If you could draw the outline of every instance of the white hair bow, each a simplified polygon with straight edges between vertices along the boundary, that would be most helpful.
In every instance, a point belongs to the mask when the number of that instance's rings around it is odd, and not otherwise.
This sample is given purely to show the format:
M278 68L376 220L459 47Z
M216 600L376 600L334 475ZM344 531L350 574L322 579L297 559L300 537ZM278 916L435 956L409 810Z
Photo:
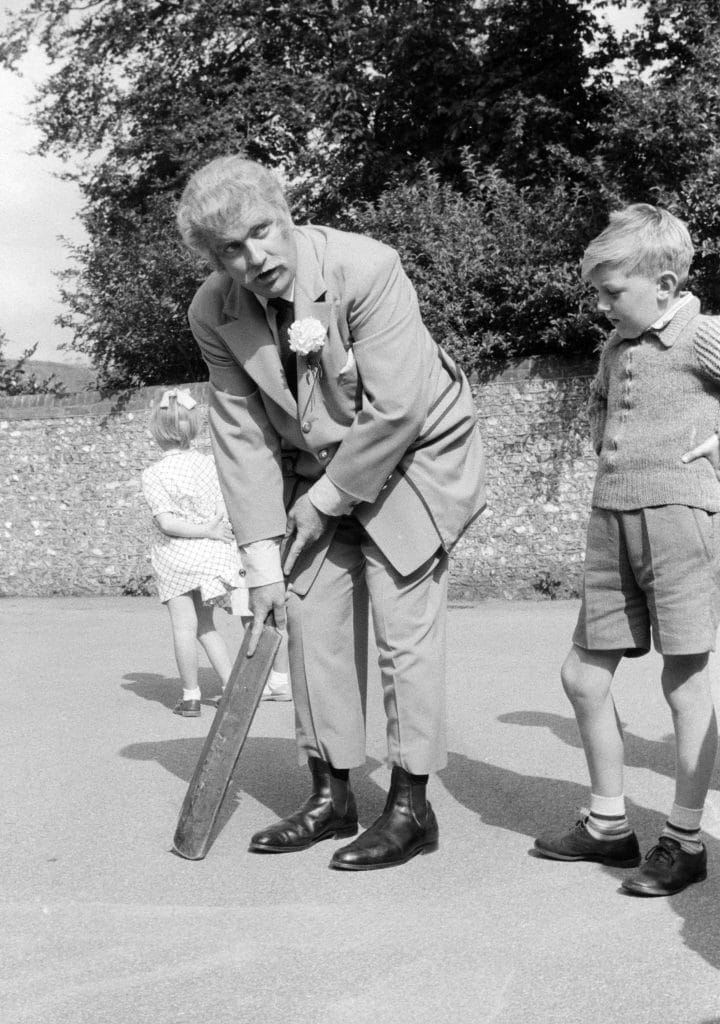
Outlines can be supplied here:
M178 404L188 410L193 409L197 404L195 400L188 391L177 388L166 390L161 399L159 405L160 408L169 408L169 403L171 398L175 398Z

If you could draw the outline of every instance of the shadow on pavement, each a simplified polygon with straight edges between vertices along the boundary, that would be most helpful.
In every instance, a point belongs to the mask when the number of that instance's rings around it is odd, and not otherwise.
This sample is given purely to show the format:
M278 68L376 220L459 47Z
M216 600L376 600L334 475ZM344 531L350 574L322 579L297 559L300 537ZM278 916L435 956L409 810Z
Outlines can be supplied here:
M587 801L587 785L559 779L525 775L451 751L447 766L438 777L451 796L487 825L527 836L529 853L535 837L542 831L572 825L579 808ZM216 839L247 794L268 809L268 822L293 812L309 793L310 775L298 765L295 741L289 738L249 737L245 745L222 806L213 835ZM710 872L708 880L668 899L673 909L683 922L682 935L686 945L717 969L720 964L720 841L706 835ZM154 761L188 785L201 753L205 738L201 737L132 744L121 749L121 756L133 760ZM384 806L386 791L370 777L382 762L370 758L362 770L353 771L352 778L364 828L377 817ZM574 720L537 712L518 712L501 716L500 720L510 724L548 727L565 742L579 745ZM645 852L654 843L664 824L665 815L628 800L628 813ZM672 775L667 759L667 744L630 737L631 764L655 768ZM145 688L141 694L149 699L167 683L165 677L137 677ZM548 870L571 870L571 866L548 861ZM622 873L598 866L619 881Z
M222 803L213 834L214 842L246 795L268 808L268 824L295 811L310 793L311 773L298 765L296 743L292 738L248 737ZM120 756L133 760L154 761L188 785L201 755L205 739L200 737L132 744L121 749ZM367 825L379 815L384 805L386 792L369 777L382 763L369 758L363 770L353 771L352 782L363 825Z
M573 782L549 778L524 775L505 768L472 759L461 753L450 752L447 767L438 773L441 781L451 795L486 824L522 834L534 840L539 832L573 823L573 815L587 799L587 787Z
M704 832L708 856L708 879L668 898L673 909L683 920L682 935L686 944L715 968L720 968L720 914L716 911L720 903L720 841ZM551 808L551 812L542 818L541 829L553 828L555 823L572 825L573 812L588 800L588 787L555 780L526 778L529 792L535 792L540 802L538 808ZM625 732L625 763L630 767L646 768L673 779L675 772L673 735L661 741L653 741ZM562 741L579 749L581 743L575 720L554 714L531 711L518 711L499 716L498 720L507 724L547 728ZM639 805L627 799L628 816L638 835L643 852L647 852L659 836L666 819L666 815ZM526 811L523 817L521 804L521 821L539 827ZM481 809L476 812L487 820ZM514 799L511 792L506 799ZM637 898L627 895L628 900Z
M173 708L182 695L182 684L179 677L170 677L155 673L129 673L122 678L130 681L122 684L122 688L131 692L144 699L158 703L169 709ZM221 693L221 688L216 675L211 668L200 668L198 675L198 683L205 701Z
M672 734L668 734L662 741L649 740L629 732L624 728L625 750L625 763L627 767L646 768L667 776L673 779L675 773L674 740ZM556 714L536 711L517 711L498 716L498 721L507 724L538 728L545 728L567 745L580 749L582 745L578 729L574 717L564 717Z

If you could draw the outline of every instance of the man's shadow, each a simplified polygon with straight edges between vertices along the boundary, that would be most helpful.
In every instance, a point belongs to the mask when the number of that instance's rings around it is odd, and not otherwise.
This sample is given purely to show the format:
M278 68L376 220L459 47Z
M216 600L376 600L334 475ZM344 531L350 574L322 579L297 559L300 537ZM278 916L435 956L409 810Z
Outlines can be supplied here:
M448 766L439 776L456 799L490 825L526 834L533 840L541 831L572 824L572 814L588 800L588 786L561 780L527 776L470 759L461 754L451 754ZM720 915L716 912L720 899L720 841L704 832L703 836L708 856L708 879L666 899L683 921L682 933L685 943L715 968L720 968ZM626 733L626 764L659 772L672 778L675 769L672 737L661 741L653 741ZM547 728L559 739L571 746L582 747L575 720L554 714L529 710L507 713L498 717L498 721L513 725ZM666 821L666 815L627 799L628 816L639 837L643 854L655 843ZM618 898L644 899L622 894ZM712 788L717 788L717 768Z
M170 677L156 673L138 673L127 673L123 678L130 681L122 684L123 689L127 690L146 700L158 703L169 709L174 708L182 693L182 683L179 677ZM217 676L211 668L200 668L198 672L198 684L202 692L203 703L207 703L212 698L220 695L221 687Z
M251 736L246 741L222 802L211 836L211 844L215 841L247 795L268 809L268 824L275 818L281 818L295 811L308 795L310 783L309 771L299 769L295 739ZM188 785L201 755L205 741L204 737L187 738L132 744L121 749L120 756L133 760L154 761ZM380 814L384 805L386 793L370 776L382 763L369 758L364 768L353 772L353 790L362 809L362 823L365 827Z

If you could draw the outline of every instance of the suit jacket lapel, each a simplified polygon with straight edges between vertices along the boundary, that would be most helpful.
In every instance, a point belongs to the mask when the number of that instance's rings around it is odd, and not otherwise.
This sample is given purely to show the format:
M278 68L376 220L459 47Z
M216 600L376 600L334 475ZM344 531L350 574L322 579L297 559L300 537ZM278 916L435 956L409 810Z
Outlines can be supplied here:
M223 312L231 318L226 324L219 325L217 329L227 343L231 351L241 353L243 369L251 376L266 395L293 417L297 417L297 405L290 391L286 386L278 352L262 306L252 294L234 282L226 299Z
M298 262L295 282L294 305L295 319L313 318L318 320L328 330L333 307L325 299L327 289L323 277L319 259L314 247L301 229L296 231ZM307 359L298 353L297 362L298 388L298 404L301 411L305 406L312 382L307 373Z

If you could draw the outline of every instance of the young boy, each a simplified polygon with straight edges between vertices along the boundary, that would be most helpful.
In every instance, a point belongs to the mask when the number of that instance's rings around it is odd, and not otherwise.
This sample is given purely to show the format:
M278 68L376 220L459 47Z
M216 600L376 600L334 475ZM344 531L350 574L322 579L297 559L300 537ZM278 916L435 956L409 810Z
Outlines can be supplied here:
M637 872L622 881L625 892L647 896L670 895L706 877L706 850L700 836L701 817L717 751L717 728L707 667L720 617L720 485L717 474L720 379L720 318L700 315L698 299L683 290L694 251L686 226L666 211L643 203L612 214L607 228L587 247L580 270L598 292L598 306L615 328L604 346L590 401L591 438L599 458L588 531L583 597L571 650L562 667L562 683L575 712L592 782L589 809L571 830L539 837L534 846L541 855L558 860L589 860L621 868L640 864L639 843L626 818L623 783L623 736L610 689L620 659L647 654L652 638L663 659L662 688L671 710L676 741L676 781L674 802L664 829Z

